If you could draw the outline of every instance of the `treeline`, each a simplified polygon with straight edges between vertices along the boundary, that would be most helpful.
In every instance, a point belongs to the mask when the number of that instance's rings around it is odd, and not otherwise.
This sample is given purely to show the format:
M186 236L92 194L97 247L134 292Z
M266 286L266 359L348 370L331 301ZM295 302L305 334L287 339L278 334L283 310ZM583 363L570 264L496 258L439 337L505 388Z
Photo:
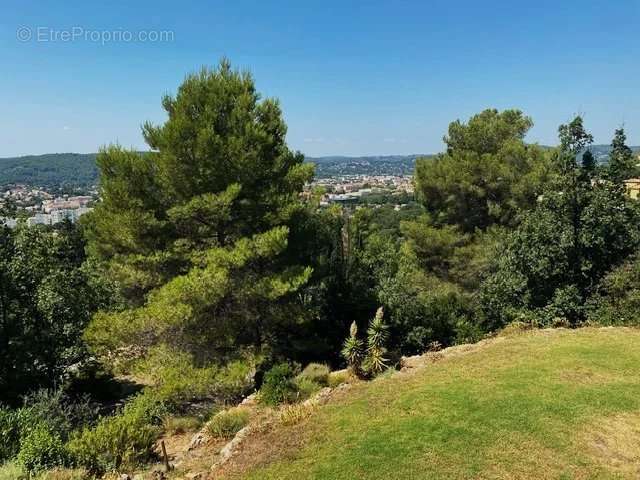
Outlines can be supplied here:
M303 199L300 193L313 176L313 166L285 145L286 127L277 100L260 98L250 74L236 71L226 61L187 77L176 94L161 101L168 117L164 125L144 124L143 133L151 153L144 155L111 145L98 154L101 200L78 228L3 230L0 257L0 401L0 431L9 432L0 452L0 460L16 459L19 468L33 473L57 466L81 467L93 475L152 459L157 436L168 427L166 419L185 414L197 403L215 411L257 389L264 404L290 402L304 398L329 380L328 367L350 366L352 372L367 379L396 364L400 356L448 345L476 341L515 321L531 326L578 326L590 323L635 325L639 322L640 264L636 259L640 234L638 203L626 195L623 179L638 175L637 166L622 129L615 131L609 165L599 165L589 150L592 140L579 116L559 129L559 147L550 150L523 141L533 121L518 110L485 110L466 121L452 122L445 137L446 151L428 160L418 160L415 175L417 203L398 210L390 206L344 210L338 206L320 209L319 198ZM124 374L148 385L112 414L99 402L107 384Z
M0 158L0 185L23 184L33 186L44 187L48 189L71 188L86 188L96 184L99 172L96 163L96 154L58 153L60 154L50 154L9 158Z

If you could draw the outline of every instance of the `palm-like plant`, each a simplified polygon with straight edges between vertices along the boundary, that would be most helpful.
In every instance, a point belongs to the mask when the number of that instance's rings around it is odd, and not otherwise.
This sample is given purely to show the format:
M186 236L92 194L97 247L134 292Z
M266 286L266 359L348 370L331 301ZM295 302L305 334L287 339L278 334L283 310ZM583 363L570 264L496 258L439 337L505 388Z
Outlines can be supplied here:
M383 319L384 312L381 306L377 311L375 316L371 321L367 333L367 353L364 365L365 370L371 375L375 375L381 373L388 365L388 360L385 356L387 352L385 345L389 335L388 328Z
M364 348L363 341L357 337L357 331L358 331L356 322L354 321L351 325L350 330L350 334L345 341L341 353L347 362L348 365L354 374L360 375L361 371L361 366L363 358Z

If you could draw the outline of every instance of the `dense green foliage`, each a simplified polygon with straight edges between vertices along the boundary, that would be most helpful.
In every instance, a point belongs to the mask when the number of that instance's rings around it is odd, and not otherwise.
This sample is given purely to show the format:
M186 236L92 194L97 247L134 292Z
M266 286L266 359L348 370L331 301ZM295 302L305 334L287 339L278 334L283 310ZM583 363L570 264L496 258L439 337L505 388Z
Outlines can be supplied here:
M63 154L51 154L0 159L0 185L21 184L50 188L71 187L88 187L96 184L98 177L98 169L96 163L96 154L61 153Z
M557 182L550 183L535 209L525 214L519 227L509 235L505 249L497 258L496 272L484 286L483 308L489 328L495 328L516 319L522 319L546 325L561 321L576 325L585 320L585 305L603 277L637 249L640 241L639 211L637 203L626 196L621 180L613 181L595 171L587 155L583 155L581 165L577 160L577 153L590 145L591 137L583 128L581 117L577 117L572 123L560 127L561 145L555 159L559 173Z
M544 150L534 145L524 144L524 137L533 124L530 118L526 117L519 110L486 110L471 118L467 124L457 121L450 124L448 134L444 139L448 150L434 160L422 160L417 163L415 175L417 192L424 205L439 223L459 225L464 231L472 232L477 228L485 228L493 224L513 225L519 209L533 205L549 172L549 167Z
M154 448L155 442L160 432L161 420L165 412L164 405L152 394L141 394L129 402L119 414L101 419L95 427L86 427L76 432L72 437L67 447L75 463L83 466L94 472L99 473L119 468L124 465L131 466L150 459L154 457Z
M283 403L287 403L295 400L297 389L294 380L296 372L292 365L288 363L280 363L272 367L265 375L263 384L260 390L260 401L267 405L274 406Z
M218 412L207 424L207 428L210 434L215 438L230 439L249 422L249 415L246 410L234 409Z
M101 278L90 263L84 263L84 241L79 231L72 224L65 223L55 230L21 227L14 231L0 227L0 401L15 403L20 395L44 387L50 387L70 377L71 369L80 367L86 356L86 348L81 339L83 330L96 310L106 307L111 301L109 282Z

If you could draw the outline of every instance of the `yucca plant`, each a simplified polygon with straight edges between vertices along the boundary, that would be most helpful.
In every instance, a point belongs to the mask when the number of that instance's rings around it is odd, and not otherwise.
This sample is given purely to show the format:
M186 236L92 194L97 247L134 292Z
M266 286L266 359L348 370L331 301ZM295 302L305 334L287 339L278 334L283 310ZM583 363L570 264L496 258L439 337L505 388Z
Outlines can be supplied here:
M383 316L384 314L382 306L377 311L375 316L371 321L367 333L367 346L366 357L363 365L365 370L368 374L373 376L380 373L387 368L389 360L385 356L387 352L385 345L388 339L389 333L388 331L389 327L384 323Z
M341 353L347 362L350 370L357 375L361 375L361 371L364 349L363 341L357 337L358 330L355 320L351 325L350 330L350 334L345 341Z

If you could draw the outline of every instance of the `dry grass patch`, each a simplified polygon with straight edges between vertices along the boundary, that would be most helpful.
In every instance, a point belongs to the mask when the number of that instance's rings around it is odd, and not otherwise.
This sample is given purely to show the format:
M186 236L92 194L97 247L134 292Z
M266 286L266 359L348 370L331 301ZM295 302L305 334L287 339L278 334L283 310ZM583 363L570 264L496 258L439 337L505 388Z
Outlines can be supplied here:
M588 426L580 437L580 448L587 452L591 459L606 470L626 478L640 478L640 412L634 412L599 418Z
M313 410L313 405L301 403L302 404L296 404L284 406L280 412L279 415L280 422L284 425L288 426L295 425L307 418L312 414Z

